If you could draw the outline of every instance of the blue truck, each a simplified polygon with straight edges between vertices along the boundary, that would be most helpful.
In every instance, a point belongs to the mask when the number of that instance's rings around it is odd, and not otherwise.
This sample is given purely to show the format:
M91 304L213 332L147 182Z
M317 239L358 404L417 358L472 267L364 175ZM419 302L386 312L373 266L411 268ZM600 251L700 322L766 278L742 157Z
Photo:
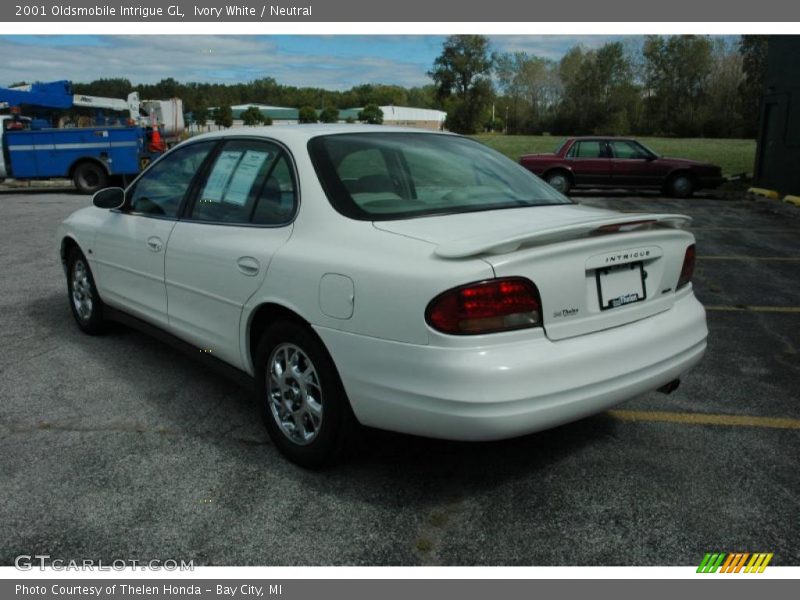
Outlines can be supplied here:
M152 157L152 153L146 150L146 133L143 128L122 126L54 129L56 128L34 129L30 127L30 121L14 120L9 115L2 115L0 170L0 179L13 178L19 180L58 178L71 178L79 192L90 194L107 186L111 177L134 177Z
M55 82L47 84L34 84L25 88L0 88L0 108L8 108L12 112L0 116L0 179L32 180L54 178L70 178L80 193L90 194L108 185L111 179L121 180L136 176L149 161L164 150L156 130L137 123L129 126L130 118L108 120L106 126L53 128L48 118L40 118L44 111L66 110L76 106L102 106L102 101L108 100L106 108L116 109L128 107L124 101L72 95L69 82ZM39 116L35 118L19 116L21 105Z

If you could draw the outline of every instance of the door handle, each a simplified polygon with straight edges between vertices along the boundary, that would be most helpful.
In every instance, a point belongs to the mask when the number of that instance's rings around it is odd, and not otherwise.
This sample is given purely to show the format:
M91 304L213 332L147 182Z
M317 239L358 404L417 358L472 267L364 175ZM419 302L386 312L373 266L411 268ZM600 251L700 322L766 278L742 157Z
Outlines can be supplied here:
M237 267L240 272L247 276L254 276L258 274L260 267L260 263L254 258L249 256L240 257L237 261Z
M163 247L163 243L161 239L155 236L153 236L147 239L147 245L150 250L154 252L160 252Z

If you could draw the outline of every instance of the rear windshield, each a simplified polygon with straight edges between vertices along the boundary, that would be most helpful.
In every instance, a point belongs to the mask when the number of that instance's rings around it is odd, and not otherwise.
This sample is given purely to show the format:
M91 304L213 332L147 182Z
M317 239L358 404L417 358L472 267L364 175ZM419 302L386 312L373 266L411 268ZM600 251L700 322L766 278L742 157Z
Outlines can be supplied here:
M513 161L483 145L467 138L455 136L420 133L390 133L371 132L323 136L312 139L308 145L311 158L326 194L335 208L344 215L361 220L386 220L433 214L445 214L507 208L570 203L568 199Z

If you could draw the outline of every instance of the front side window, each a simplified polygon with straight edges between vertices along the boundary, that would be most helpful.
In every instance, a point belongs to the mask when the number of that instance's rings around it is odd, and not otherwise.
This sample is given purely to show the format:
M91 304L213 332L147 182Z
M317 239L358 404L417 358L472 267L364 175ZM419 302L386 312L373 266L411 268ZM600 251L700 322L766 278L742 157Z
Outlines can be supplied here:
M621 159L644 159L649 157L647 152L637 144L629 141L615 140L610 142L613 152L615 157Z
M420 133L369 133L327 135L314 138L307 144L312 161L328 198L338 211L353 218L365 220L385 220L415 216L566 203L570 201L515 162L475 141L456 136Z
M198 195L189 217L194 220L224 223L236 223L279 224L288 222L293 217L295 202L293 178L284 152L278 145L260 140L232 140L226 142L209 169Z
M15 118L11 117L4 120L3 123L4 130L8 131L31 130L31 120L27 118Z
M132 212L153 216L176 218L182 202L194 177L200 170L204 161L214 147L215 142L204 142L180 147L166 155L143 174L128 191L128 209Z

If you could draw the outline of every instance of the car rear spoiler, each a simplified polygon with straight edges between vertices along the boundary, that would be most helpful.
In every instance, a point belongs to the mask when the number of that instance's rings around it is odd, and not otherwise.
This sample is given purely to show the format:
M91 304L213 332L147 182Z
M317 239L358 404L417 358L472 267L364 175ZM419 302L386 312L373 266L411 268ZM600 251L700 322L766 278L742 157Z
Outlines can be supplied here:
M605 217L573 223L531 232L530 225L526 225L526 231L521 231L521 227L505 232L499 232L446 242L436 247L435 254L442 258L464 258L484 254L503 254L515 251L522 246L537 246L579 238L657 228L682 229L692 221L691 217L677 214L633 214L627 217Z

